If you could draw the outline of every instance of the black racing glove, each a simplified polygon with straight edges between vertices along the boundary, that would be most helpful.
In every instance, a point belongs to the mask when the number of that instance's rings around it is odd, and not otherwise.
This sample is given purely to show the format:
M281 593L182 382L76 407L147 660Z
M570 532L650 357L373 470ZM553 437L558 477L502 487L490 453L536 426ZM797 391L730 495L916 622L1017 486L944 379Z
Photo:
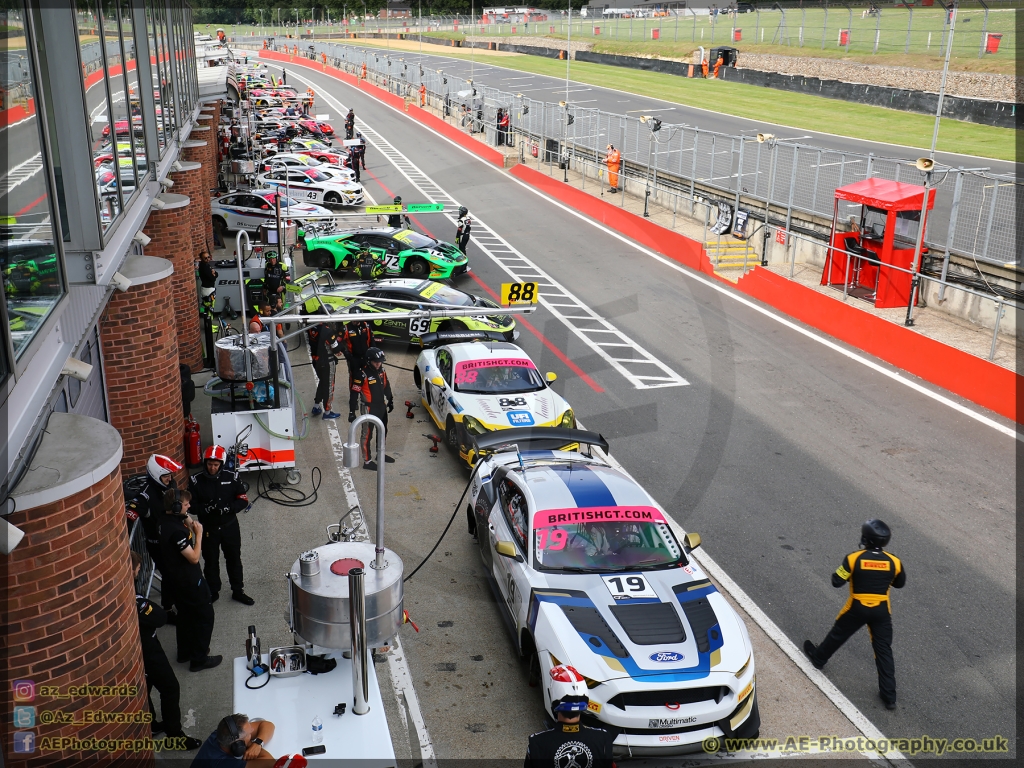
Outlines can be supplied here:
M351 423L355 421L356 417L356 415L354 411L350 411L348 415L348 419L349 423Z
M394 409L394 404L393 400L387 403L387 410L390 414Z

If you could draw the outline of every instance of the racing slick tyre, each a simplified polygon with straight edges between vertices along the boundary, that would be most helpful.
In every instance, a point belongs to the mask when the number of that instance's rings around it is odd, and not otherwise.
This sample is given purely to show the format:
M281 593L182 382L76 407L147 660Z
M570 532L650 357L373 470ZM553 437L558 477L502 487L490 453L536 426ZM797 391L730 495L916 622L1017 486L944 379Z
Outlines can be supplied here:
M457 424L453 418L449 416L446 424L445 435L445 442L448 448L454 453L458 453L459 449L459 441Z
M306 252L304 260L306 266L322 269L333 269L335 261L332 253L326 249L316 249Z
M422 387L422 378L418 367L413 369L413 377L415 386L417 391L421 391Z
M421 258L413 258L406 265L406 269L411 278L427 278L430 272L430 268L426 261Z
M331 192L326 194L323 199L325 204L330 205L341 205L342 201L340 197L337 193Z

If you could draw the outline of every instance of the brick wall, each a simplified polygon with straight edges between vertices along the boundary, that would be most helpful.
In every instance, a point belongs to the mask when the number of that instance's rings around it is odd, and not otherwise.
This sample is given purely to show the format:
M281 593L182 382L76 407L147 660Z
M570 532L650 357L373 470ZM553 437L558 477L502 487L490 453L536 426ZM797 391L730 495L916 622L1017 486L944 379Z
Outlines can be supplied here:
M48 740L63 737L86 739L147 739L150 735L149 722L62 724L40 722L41 713L59 710L82 722L85 711L149 715L126 530L120 468L84 491L57 502L14 513L7 519L27 534L21 545L3 560L4 583L2 636L5 656L0 691L4 759L7 766L21 766L47 764L80 765L151 765L152 751L93 751L74 745L62 748ZM11 722L15 705L36 707L36 726L22 729L34 732L37 750L28 761L13 753ZM107 696L73 695L61 700L44 687L57 686L66 695L69 685L128 686ZM14 701L14 680L32 680L36 689L33 701Z
M193 253L191 227L183 225L183 220L187 220L187 207L152 211L143 231L153 240L146 248L147 255L165 258L173 263L174 273L170 278L173 298L173 321L178 333L177 346L180 361L198 372L202 367L202 354L198 308L198 294ZM159 307L159 311L147 318L146 327L151 329L160 323L170 324L172 318L169 311L172 305L168 303Z
M192 250L193 255L196 259L202 250L212 249L212 236L207 238L206 231L210 217L207 213L210 207L209 194L205 187L205 166L193 170L174 172L170 174L175 182L174 191L187 195L190 199L190 203L183 217L182 226L187 226L191 234Z
M213 244L210 191L213 187L209 185L208 150L209 140L200 139L207 142L206 146L185 147L182 152L184 160L201 163L203 167L196 176L194 181L198 190L196 198L192 198L193 203L198 202L198 213L192 213L192 226L193 248L198 243L212 252ZM216 174L214 174L214 187L216 184ZM205 137L210 132L202 132ZM194 216L199 216L199 221L195 220ZM176 183L179 176L175 176Z
M134 286L124 293L115 292L101 318L100 329L111 425L120 432L124 445L121 469L125 476L145 472L146 460L154 453L166 455L184 465L182 406L179 372L178 328L167 310L172 304L173 275L156 281ZM184 473L177 480L184 482Z

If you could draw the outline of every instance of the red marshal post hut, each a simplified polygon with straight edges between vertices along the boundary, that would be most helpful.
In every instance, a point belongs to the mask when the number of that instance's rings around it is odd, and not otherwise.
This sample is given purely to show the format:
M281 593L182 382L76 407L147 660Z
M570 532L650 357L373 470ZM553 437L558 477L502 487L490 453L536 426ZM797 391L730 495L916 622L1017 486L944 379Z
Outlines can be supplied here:
M835 189L835 200L829 252L820 283L844 290L852 296L873 302L876 308L907 307L910 297L915 246L919 228L925 187L878 178L871 178ZM854 229L842 232L838 231L840 200L860 205L859 220L854 216ZM927 211L934 207L936 189L930 188Z

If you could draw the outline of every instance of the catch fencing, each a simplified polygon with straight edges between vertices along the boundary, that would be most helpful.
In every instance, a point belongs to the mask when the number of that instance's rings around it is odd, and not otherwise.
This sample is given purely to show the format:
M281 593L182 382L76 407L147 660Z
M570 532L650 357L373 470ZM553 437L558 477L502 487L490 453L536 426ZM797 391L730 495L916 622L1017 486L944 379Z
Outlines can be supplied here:
M832 220L835 189L870 177L923 185L924 175L911 160L841 151L803 143L798 137L758 139L755 135L735 135L684 124L672 124L657 117L616 114L572 104L572 83L565 102L546 102L474 83L469 78L418 64L408 52L386 52L330 43L315 43L315 57L325 53L335 65L357 74L365 63L370 80L394 93L417 99L420 85L424 83L432 104L442 107L465 125L481 131L488 142L496 143L498 109L508 112L511 135L523 158L530 155L575 166L583 162L602 163L609 143L621 151L624 176L641 177L650 192L670 199L684 191L693 205L696 198L731 205L734 210L759 206L774 224L792 233L794 214ZM931 183L936 187L936 206L929 216L925 240L932 257L942 255L942 274L946 275L951 255L1007 267L1020 267L1024 228L1022 184L1016 178L979 168L950 168L936 165ZM841 202L838 216L844 223L853 210Z

